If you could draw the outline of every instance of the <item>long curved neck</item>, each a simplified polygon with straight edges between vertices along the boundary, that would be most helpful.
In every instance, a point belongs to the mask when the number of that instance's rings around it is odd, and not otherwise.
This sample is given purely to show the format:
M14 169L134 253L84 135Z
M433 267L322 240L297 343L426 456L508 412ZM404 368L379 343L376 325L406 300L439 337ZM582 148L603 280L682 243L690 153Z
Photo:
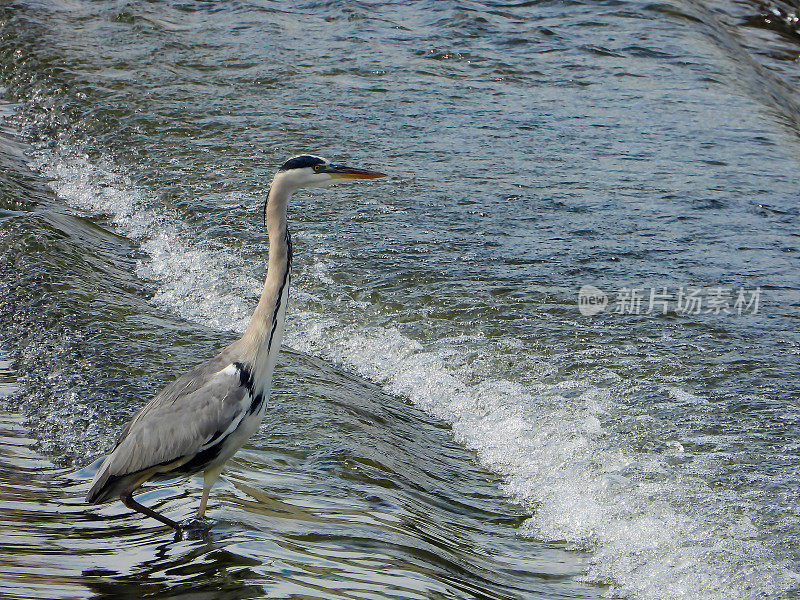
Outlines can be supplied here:
M261 296L250 323L241 340L243 362L251 368L254 385L264 388L268 388L277 355L282 341L291 270L292 249L290 236L287 225L287 203L292 191L277 178L273 181L267 200L265 210L265 218L269 239L269 253L267 274Z

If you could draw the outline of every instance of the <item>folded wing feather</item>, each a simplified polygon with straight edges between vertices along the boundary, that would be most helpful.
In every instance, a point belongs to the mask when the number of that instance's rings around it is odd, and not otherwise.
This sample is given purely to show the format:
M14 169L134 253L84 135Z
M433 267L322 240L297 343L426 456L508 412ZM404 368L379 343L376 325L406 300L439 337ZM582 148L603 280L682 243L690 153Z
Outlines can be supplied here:
M238 367L229 362L230 357L224 353L200 365L171 384L144 406L120 434L115 448L100 467L91 486L90 496L99 496L106 481L155 467L189 459L211 440L221 440L246 415L251 393L242 383Z

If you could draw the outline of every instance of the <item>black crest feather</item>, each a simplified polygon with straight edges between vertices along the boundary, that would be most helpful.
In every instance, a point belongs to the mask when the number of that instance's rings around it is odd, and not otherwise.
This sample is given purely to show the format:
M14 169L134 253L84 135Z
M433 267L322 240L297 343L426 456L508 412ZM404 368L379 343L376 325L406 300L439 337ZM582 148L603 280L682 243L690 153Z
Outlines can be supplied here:
M319 164L323 164L327 161L319 157L310 155L301 155L290 158L278 169L281 171L285 171L299 168L312 167Z

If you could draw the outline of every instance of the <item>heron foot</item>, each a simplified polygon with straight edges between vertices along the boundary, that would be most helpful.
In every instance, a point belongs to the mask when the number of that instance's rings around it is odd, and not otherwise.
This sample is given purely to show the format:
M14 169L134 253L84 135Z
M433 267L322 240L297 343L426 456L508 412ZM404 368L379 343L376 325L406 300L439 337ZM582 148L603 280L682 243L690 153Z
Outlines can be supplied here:
M180 522L180 531L185 534L187 539L194 539L201 538L208 534L214 524L210 519L193 517Z
M204 517L193 517L184 520L180 522L180 528L185 530L188 529L209 529L213 525L214 521L208 518Z

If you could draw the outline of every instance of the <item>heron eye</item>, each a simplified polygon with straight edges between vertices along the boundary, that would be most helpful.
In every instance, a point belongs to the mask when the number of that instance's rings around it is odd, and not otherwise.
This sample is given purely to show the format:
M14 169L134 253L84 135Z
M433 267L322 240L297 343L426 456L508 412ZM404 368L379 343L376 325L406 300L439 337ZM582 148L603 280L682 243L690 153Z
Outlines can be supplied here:
M313 166L314 171L318 173L322 170L322 165L318 165L320 164Z

